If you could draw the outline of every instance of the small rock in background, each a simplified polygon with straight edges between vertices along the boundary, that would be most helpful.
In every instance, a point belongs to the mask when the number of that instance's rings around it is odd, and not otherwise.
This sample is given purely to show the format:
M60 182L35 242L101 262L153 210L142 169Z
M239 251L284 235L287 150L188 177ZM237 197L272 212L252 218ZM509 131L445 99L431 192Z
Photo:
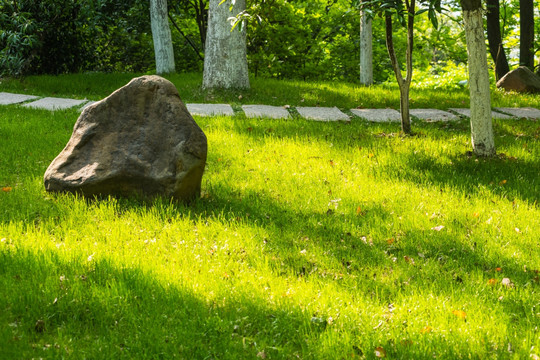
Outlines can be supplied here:
M540 77L524 66L521 66L516 69L509 72L500 79L496 84L497 88L502 88L508 91L515 91L521 93L529 92L530 93L540 93Z

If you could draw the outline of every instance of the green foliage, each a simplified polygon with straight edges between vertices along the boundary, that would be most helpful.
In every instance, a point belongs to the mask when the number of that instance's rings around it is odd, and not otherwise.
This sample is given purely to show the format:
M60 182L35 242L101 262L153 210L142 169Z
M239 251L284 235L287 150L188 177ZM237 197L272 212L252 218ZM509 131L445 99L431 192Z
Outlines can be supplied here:
M2 9L3 17L7 14L13 16L12 23L22 23L27 25L19 29L19 38L18 47L11 44L4 44L4 50L11 54L13 59L19 58L21 66L14 70L17 75L24 72L41 73L57 73L78 71L82 66L84 57L87 55L83 50L84 37L80 25L80 20L83 15L83 10L78 2L71 0L47 1L39 1L21 0L12 2L4 1Z
M0 0L0 46L1 56L0 71L5 74L17 75L26 74L58 74L85 70L102 71L147 71L152 65L154 60L150 31L147 3L142 0L121 1L117 0L45 0L41 1L25 0L12 1Z
M86 71L113 72L151 72L155 66L147 0L0 0L0 73L6 75L51 74ZM256 76L270 78L357 82L359 75L359 24L358 1L338 0L287 1L283 0L255 0L248 2L248 13L252 15L248 26L248 57L250 72ZM435 16L440 4L426 0L416 9L414 67L424 71L437 62L467 62L463 30L453 3L444 3L451 11ZM207 1L169 0L169 12L172 19L171 26L177 71L182 72L197 72L202 70L207 18ZM374 82L381 83L393 75L385 44L384 19L379 15L392 10L396 15L396 26L405 16L402 1L373 2L381 6L382 12L373 11ZM516 64L518 39L517 0L506 0L501 3L501 24L511 64ZM398 54L404 54L406 46L405 30L397 25L394 30L394 45ZM536 47L540 48L540 29L537 33ZM432 23L436 20L438 28L434 30Z
M412 84L412 87L416 89L423 89L427 90L431 89L436 90L465 89L468 81L468 71L465 63L460 63L457 65L452 62L440 62L435 64L434 64L425 70L418 70L415 75L415 80Z
M250 69L256 76L280 78L289 78L357 81L359 74L359 14L351 8L349 1L318 1L258 1L248 11L260 17L260 23L251 23L248 33L248 58ZM384 42L380 27L375 26L374 56L382 61L375 63L375 75L377 81L384 80L388 73L388 61L385 53Z
M120 72L136 72L147 71L155 65L148 7L147 1L135 0L93 0L84 2L87 7L87 16L82 25L86 35L85 48L86 52L94 55L87 58L84 66L84 70L102 71L109 72L115 71Z
M7 0L0 0L0 75L5 74L11 74L17 76L23 74L29 66L33 57L33 53L39 46L39 39L37 35L38 25L30 18L32 14L18 12L18 9L12 3Z

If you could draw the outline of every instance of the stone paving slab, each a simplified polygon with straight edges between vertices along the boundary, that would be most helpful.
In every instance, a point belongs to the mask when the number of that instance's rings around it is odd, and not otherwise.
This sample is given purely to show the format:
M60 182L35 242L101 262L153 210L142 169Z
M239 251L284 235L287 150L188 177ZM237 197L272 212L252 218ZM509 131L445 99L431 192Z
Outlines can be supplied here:
M508 108L504 107L506 108L495 108L495 110L512 115L513 117L522 118L536 119L540 119L540 110L533 108L528 107L524 108Z
M248 118L263 118L282 119L286 119L290 118L289 113L286 108L277 106L261 105L243 105L242 108L244 112Z
M85 104L83 104L85 105L81 107L80 112L81 112L85 109L91 105L92 105L98 101L89 101Z
M296 109L301 116L307 119L318 121L350 121L349 116L342 112L336 107L328 108L330 107L296 107Z
M23 105L23 106L32 108L50 110L59 110L68 109L82 104L87 102L87 100L79 100L62 98L47 97L34 101Z
M470 118L471 114L471 112L469 108L450 108L449 110L453 111L463 116L468 117ZM511 116L494 111L492 111L492 118L499 119L509 119L512 117Z
M39 97L37 96L10 93L0 92L0 105L5 105L16 104L24 102L30 100L36 99Z
M414 116L422 120L434 122L432 121L445 121L458 120L459 118L455 115L451 113L442 110L432 109L410 109L410 115Z
M187 109L192 115L205 116L211 116L220 115L233 116L234 112L233 108L227 104L186 104Z
M369 121L376 122L401 122L401 117L400 113L396 110L392 109L351 109L352 113L360 117Z

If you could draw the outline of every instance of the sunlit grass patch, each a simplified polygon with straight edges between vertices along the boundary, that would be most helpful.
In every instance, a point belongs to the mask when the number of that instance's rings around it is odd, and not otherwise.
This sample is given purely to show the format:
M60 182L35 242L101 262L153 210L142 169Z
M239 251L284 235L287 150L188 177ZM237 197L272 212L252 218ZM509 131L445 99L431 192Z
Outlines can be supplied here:
M4 140L0 153L0 201L0 353L10 358L289 358L326 359L387 357L392 358L526 358L538 353L540 243L538 122L497 120L494 125L499 156L491 160L470 156L470 135L467 122L414 124L416 136L400 137L398 124L373 124L353 119L352 124L311 122L304 120L253 120L242 116L195 118L208 137L209 151L201 198L188 206L158 199L150 203L115 198L93 201L70 195L46 194L42 184L43 171L68 141L77 111L49 112L5 106L0 121L0 135Z

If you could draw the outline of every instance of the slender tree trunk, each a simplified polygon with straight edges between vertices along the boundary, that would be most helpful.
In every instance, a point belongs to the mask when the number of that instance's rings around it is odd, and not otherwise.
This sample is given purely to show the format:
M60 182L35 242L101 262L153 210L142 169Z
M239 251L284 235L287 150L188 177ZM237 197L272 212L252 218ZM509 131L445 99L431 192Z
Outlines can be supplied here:
M534 49L533 51L534 43L534 0L519 0L520 8L520 66L527 66L529 69L534 70Z
M407 84L400 88L400 104L401 124L402 132L406 134L411 134L410 110L409 103L409 96L410 84Z
M471 134L473 150L476 155L481 156L491 156L495 155L495 149L492 125L489 75L488 71L486 49L483 26L481 0L461 0L465 29L467 47L469 76L471 121Z
M156 65L156 72L159 74L175 72L174 54L173 50L171 33L168 21L168 17L167 0L150 0L150 5L151 27L153 39Z
M206 36L205 57L203 77L203 88L207 89L218 88L243 88L245 89L250 87L249 81L246 48L246 29L241 30L239 25L231 32L232 25L228 19L235 16L245 9L246 4L245 0L236 0L231 12L230 6L228 1L219 6L220 0L210 0L209 6L208 27Z
M363 11L361 11L360 16L360 83L363 85L373 85L373 60L372 37L372 19Z
M490 54L495 64L496 79L498 80L504 76L505 74L509 72L509 67L506 55L503 47L500 26L500 21L499 0L486 0L487 8L487 34Z
M405 2L408 13L407 22L407 39L406 62L406 76L404 79L401 72L400 65L396 55L393 40L393 36L392 19L390 14L385 14L385 21L386 43L387 49L400 91L400 104L401 124L402 132L406 134L411 134L411 127L409 107L409 93L413 70L412 67L412 59L414 35L413 33L414 27L414 13L413 9L415 8L415 0L410 1L406 0Z

